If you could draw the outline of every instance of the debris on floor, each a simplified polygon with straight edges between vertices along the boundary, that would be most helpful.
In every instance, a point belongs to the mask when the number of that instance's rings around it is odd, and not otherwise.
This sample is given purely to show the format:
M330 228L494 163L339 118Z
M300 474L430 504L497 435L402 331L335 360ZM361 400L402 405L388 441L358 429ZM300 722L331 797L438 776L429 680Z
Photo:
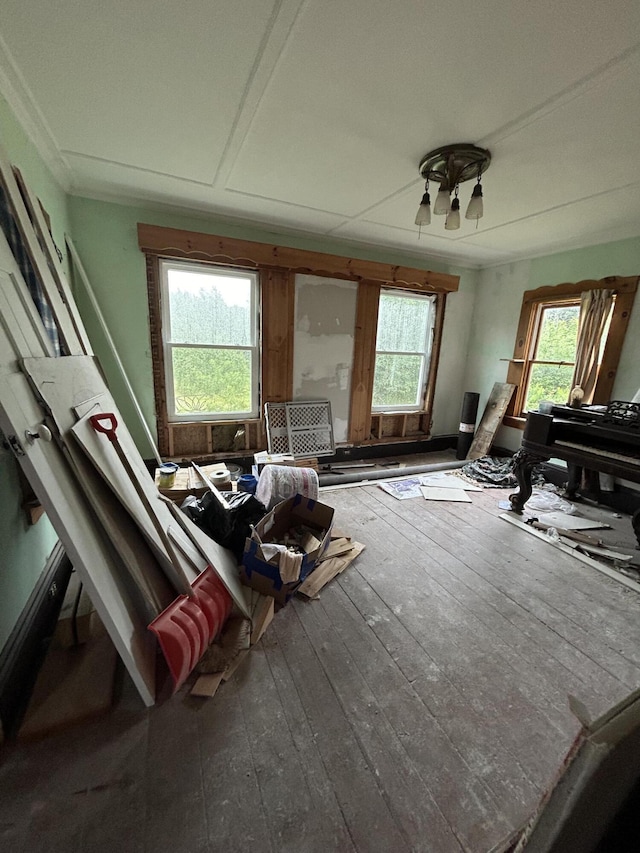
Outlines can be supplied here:
M570 521L575 525L572 529L545 523L544 516L524 516L511 512L502 513L499 517L553 546L573 555L577 559L616 580L631 589L640 592L640 556L631 540L631 520L619 514L613 516L603 507L589 507L589 515L604 517L619 518L619 523L615 527L596 518L589 518L576 515L569 515L564 517L565 522ZM600 535L596 537L575 528L581 524L583 529L597 529ZM611 530L610 543L604 542L600 537Z
M381 489L400 500L415 498L424 498L433 500L470 501L464 494L468 491L482 491L482 487L470 482L459 474L457 470L437 472L406 478L381 481L377 484ZM449 491L454 494L444 494Z

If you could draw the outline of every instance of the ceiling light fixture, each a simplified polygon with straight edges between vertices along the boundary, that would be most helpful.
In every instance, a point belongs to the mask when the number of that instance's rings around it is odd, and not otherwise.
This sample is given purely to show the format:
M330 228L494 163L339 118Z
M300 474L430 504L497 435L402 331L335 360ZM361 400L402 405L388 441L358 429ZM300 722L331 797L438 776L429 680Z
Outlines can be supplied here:
M426 181L425 191L414 223L420 227L431 223L430 196L428 190L430 180L441 184L433 208L433 215L446 215L445 230L457 230L460 226L460 204L458 198L459 184L470 179L478 178L465 214L465 218L478 221L483 215L483 198L481 180L481 175L490 166L491 156L489 151L467 143L444 146L428 153L423 158L419 167L420 176ZM450 199L454 191L454 200Z

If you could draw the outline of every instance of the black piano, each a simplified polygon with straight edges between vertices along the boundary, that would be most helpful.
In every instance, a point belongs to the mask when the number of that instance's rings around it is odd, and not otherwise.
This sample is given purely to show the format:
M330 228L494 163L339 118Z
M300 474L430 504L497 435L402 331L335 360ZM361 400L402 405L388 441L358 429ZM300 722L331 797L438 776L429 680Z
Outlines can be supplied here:
M535 465L555 458L566 461L569 475L566 496L575 501L584 470L600 472L640 484L640 404L613 400L607 407L589 406L576 409L565 406L553 406L550 414L535 412L528 413L521 446L514 457L514 471L520 491L510 496L511 508L520 514L532 493L531 474ZM640 509L633 514L632 524L640 548Z

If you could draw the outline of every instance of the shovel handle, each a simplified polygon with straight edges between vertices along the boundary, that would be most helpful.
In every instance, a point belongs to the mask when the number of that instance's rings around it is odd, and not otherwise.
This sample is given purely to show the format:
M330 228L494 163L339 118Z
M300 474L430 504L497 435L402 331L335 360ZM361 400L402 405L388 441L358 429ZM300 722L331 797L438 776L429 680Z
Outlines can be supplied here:
M100 413L90 416L89 420L94 430L105 434L111 442L117 442L116 429L118 425L117 419L113 413Z

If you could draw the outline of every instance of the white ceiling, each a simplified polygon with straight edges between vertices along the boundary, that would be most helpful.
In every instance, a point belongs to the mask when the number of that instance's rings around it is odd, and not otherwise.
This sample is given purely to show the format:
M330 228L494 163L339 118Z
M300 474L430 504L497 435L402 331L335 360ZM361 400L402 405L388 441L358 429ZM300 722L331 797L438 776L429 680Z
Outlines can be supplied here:
M66 189L74 194L226 215L249 222L480 266L640 235L640 1L632 0L402 0L128 0L3 0L0 47L0 88ZM485 215L478 227L463 218L459 232L445 232L440 216L418 237L413 221L424 188L417 166L427 150L452 142L472 142L490 149L493 159L484 179ZM463 212L473 184L460 190Z

